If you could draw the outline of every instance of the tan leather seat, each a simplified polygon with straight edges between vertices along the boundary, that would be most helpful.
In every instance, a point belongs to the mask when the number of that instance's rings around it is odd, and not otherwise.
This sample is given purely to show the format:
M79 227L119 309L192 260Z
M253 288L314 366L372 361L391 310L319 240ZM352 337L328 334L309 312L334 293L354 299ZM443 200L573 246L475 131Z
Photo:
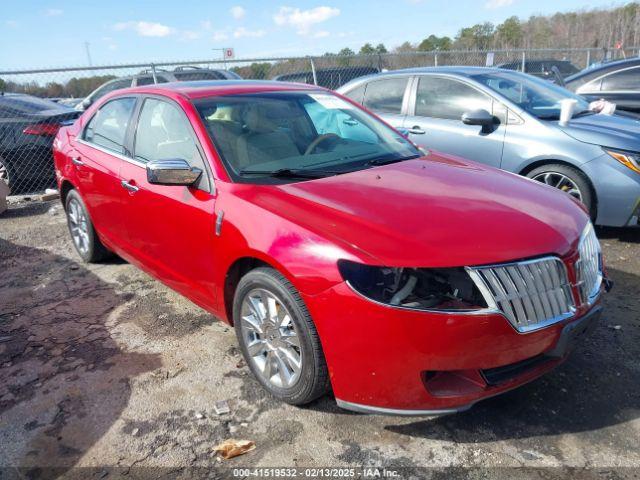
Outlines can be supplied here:
M246 130L237 140L237 148L238 170L243 169L278 159L301 155L294 141L288 133L278 130L278 126L267 116L265 106L253 105L245 109L243 116L244 126Z

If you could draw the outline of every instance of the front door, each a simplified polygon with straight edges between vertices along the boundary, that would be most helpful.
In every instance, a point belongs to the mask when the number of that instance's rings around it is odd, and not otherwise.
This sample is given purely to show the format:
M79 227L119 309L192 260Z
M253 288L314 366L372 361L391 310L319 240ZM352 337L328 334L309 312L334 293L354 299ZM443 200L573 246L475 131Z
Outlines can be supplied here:
M129 247L133 257L132 261L160 278L172 287L203 306L214 306L215 302L213 286L217 264L213 243L215 228L213 183L204 162L203 154L188 120L181 107L170 101L151 97L143 99L133 140L133 161L126 162L121 171L121 182L127 198L123 214L126 218ZM149 161L181 159L204 171L200 181L194 186L173 186L152 184L147 181L146 166Z
M409 115L405 118L403 126L409 133L409 138L415 143L427 149L433 149L497 167L501 165L502 153L506 124L503 120L489 132L484 132L480 126L463 124L461 117L465 112L480 109L484 109L500 118L494 110L492 97L462 81L447 77L424 75L418 78L413 104L409 109Z

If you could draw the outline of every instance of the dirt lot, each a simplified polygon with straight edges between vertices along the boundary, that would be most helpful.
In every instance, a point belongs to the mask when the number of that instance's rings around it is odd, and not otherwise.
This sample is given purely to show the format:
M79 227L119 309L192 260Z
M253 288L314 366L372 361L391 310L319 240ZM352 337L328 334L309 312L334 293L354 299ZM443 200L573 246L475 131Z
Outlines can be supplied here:
M0 478L52 478L60 474L70 478L231 477L235 467L384 467L415 478L507 478L515 476L594 478L637 478L640 474L640 320L640 233L618 230L599 231L615 290L606 297L606 316L595 333L555 372L518 390L480 403L466 413L436 418L404 418L353 414L338 409L330 396L304 409L281 404L264 394L241 361L233 330L129 264L116 260L100 265L82 265L72 250L63 214L57 202L15 206L0 217L0 467L0 473ZM212 447L228 437L255 440L256 450L226 462L212 454ZM231 414L216 415L213 403L227 399ZM530 467L516 472L508 467Z

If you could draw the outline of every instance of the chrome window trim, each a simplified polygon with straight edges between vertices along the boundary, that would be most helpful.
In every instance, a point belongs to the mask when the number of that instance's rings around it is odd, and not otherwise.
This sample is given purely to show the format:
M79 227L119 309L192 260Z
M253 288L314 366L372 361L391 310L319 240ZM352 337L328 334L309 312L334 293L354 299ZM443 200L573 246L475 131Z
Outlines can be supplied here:
M132 164L142 168L146 168L145 164L137 161L132 158L97 145L80 138L76 138L76 142L90 147L96 150Z

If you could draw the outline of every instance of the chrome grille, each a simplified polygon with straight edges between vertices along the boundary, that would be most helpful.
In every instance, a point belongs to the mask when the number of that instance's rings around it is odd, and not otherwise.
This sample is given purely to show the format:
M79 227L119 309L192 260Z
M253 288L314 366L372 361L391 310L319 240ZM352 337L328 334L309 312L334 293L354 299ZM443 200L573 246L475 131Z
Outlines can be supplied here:
M569 317L573 314L574 308L569 281L564 263L558 257L545 257L540 259L482 267L471 267L467 270L482 293L489 307L499 310L519 332L526 332L538 329Z
M578 247L579 255L579 259L576 263L576 267L577 283L582 303L591 304L597 297L600 291L603 278L602 273L602 257L600 244L596 236L593 226L589 223L581 236Z

